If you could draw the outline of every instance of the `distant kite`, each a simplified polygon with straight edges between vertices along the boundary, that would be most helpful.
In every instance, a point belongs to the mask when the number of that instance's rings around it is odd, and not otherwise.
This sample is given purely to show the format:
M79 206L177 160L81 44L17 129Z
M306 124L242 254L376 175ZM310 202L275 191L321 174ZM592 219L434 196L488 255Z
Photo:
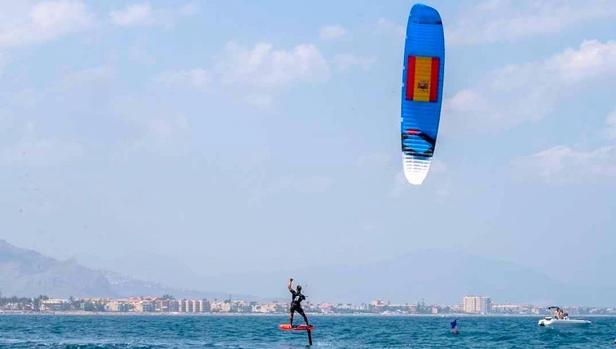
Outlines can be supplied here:
M420 4L416 4L411 9L407 26L404 57L404 66L402 80L401 113L401 143L403 155L403 165L405 177L411 184L418 185L422 184L428 172L435 149L441 110L444 69L444 39L442 22L439 13L433 8Z

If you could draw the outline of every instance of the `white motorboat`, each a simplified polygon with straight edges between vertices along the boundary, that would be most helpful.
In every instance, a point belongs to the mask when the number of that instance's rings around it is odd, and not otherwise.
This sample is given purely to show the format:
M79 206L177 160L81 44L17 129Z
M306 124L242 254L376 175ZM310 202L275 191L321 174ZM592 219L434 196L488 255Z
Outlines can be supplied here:
M544 318L538 321L538 325L543 327L578 326L588 325L592 322L588 320L576 319L570 319L568 315L564 310L557 306L550 306L547 310L552 310L555 316L549 316Z
M546 317L538 321L539 326L551 327L555 327L582 326L591 324L591 321L587 320L577 319L571 319L567 317L563 319L558 319L551 317Z

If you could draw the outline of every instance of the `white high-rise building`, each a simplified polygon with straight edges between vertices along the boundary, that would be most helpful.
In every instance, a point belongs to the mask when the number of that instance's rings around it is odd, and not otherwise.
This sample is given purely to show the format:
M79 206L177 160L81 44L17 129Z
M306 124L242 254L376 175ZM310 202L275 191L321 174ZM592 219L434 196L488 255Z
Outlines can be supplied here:
M489 297L477 296L465 296L463 300L463 309L465 313L482 314L486 314L490 312L491 305L491 301Z

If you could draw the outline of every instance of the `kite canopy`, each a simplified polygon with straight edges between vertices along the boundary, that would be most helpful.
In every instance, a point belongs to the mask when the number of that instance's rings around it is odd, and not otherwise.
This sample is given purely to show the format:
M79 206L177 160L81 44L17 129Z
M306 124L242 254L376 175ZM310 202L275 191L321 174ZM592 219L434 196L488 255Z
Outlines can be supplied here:
M434 9L426 5L418 4L412 7L409 17L406 34L402 80L401 111L401 144L403 155L403 165L405 177L412 184L418 185L422 183L427 175L435 148L441 111L444 68L444 39L442 23L439 13Z

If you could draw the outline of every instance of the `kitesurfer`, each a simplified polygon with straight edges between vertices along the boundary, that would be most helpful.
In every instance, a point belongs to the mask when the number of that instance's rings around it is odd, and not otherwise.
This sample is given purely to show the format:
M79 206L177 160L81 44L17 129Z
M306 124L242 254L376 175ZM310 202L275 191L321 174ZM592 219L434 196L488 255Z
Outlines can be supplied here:
M459 334L459 330L457 324L457 319L455 319L451 322L450 323L450 331L453 335L457 335Z
M293 327L293 321L294 313L296 312L302 316L306 325L309 326L309 323L304 311L301 306L301 302L306 298L302 293L302 287L299 285L297 285L295 290L292 288L293 278L290 278L288 285L288 289L292 295L292 300L290 306L290 311L289 324Z

